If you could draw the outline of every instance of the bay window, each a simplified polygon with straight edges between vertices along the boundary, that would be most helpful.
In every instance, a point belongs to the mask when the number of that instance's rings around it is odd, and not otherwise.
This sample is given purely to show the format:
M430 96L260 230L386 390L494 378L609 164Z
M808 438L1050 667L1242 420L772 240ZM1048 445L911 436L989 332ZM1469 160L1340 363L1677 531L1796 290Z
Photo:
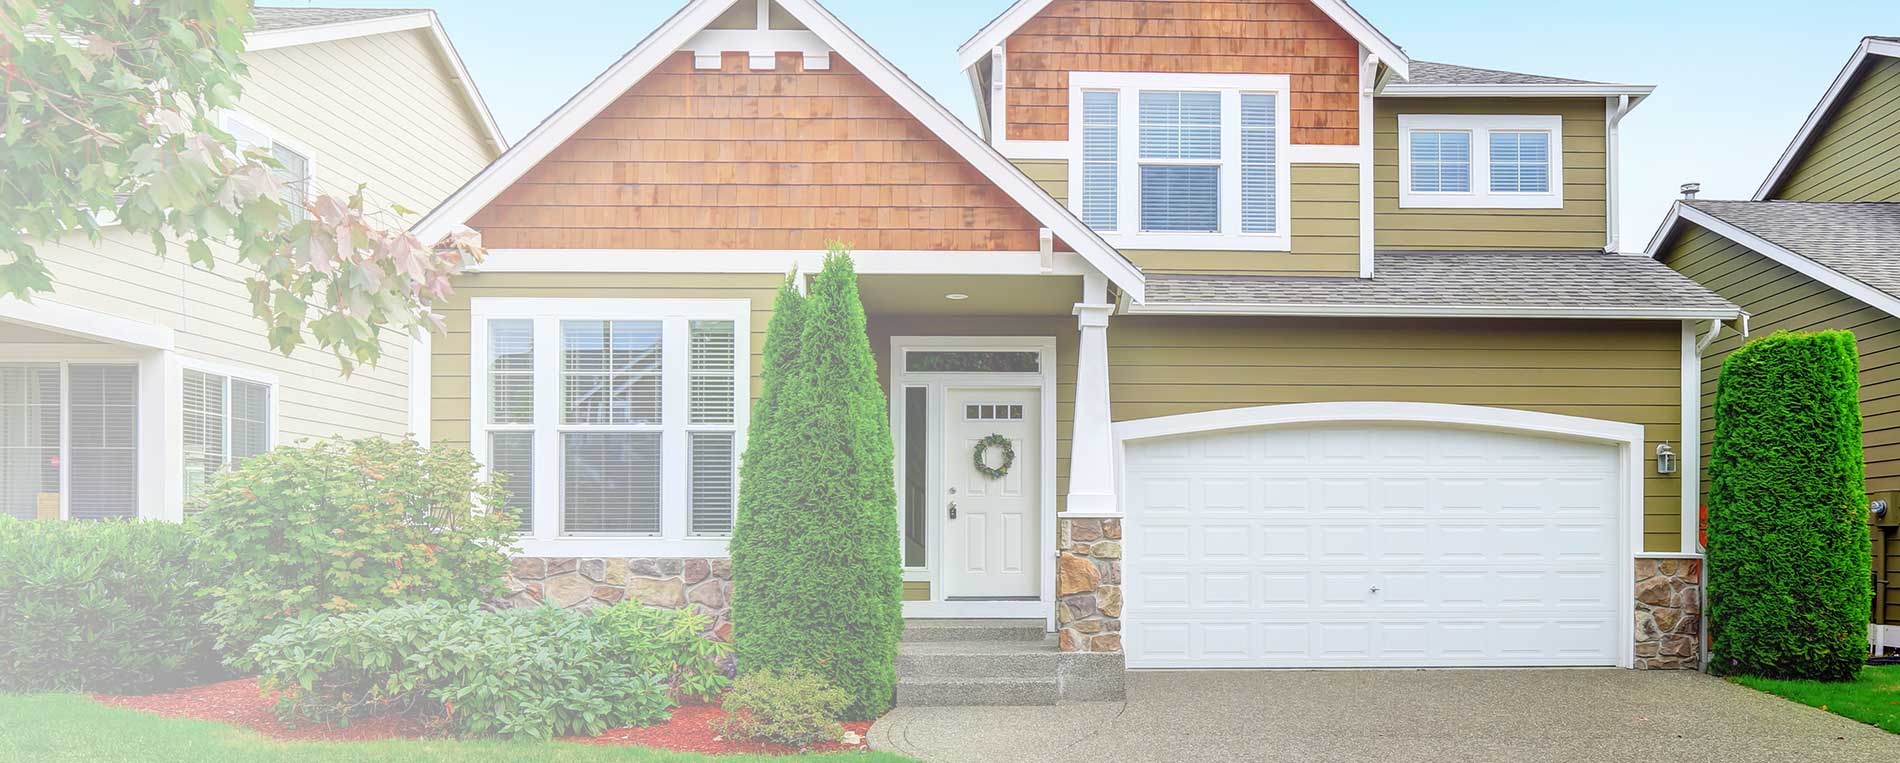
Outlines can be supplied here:
M1076 72L1071 74L1071 135L1076 135L1070 165L1071 204L1083 220L1112 244L1126 248L1284 251L1290 249L1286 114L1288 106L1288 77L1281 75L1146 74Z
M1560 116L1399 114L1400 206L1404 208L1458 208L1549 209L1562 208L1562 121Z
M528 553L579 553L578 545L593 544L596 553L645 553L670 543L709 553L730 534L737 497L737 468L742 439L750 307L744 300L476 299L474 305L474 448L490 472L505 476L506 507L518 517Z

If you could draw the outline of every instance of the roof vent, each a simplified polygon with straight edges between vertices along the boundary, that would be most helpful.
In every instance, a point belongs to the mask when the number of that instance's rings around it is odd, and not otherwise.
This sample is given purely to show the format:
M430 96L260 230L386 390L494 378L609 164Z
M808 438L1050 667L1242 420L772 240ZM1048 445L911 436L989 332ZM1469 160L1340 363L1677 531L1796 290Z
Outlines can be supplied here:
M1685 183L1680 186L1680 191L1681 195L1684 200L1695 200L1701 188L1701 184L1696 182L1689 183Z

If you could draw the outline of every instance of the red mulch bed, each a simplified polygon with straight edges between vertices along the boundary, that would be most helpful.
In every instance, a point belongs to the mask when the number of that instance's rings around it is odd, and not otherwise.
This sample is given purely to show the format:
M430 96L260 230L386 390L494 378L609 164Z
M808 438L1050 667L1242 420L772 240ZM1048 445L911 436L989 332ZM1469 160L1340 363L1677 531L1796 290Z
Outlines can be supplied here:
M158 694L130 696L93 695L101 704L129 708L168 717L214 721L238 725L277 739L303 741L357 741L397 738L423 738L427 733L422 723L396 715L356 720L347 727L320 725L286 726L270 711L275 698L261 695L255 678L246 678ZM669 721L649 727L610 729L597 736L567 738L563 741L602 745L636 745L677 751L711 754L741 753L788 754L799 751L778 745L722 740L711 728L711 723L725 715L717 705L688 705L677 708ZM860 741L854 745L839 743L818 746L811 751L828 752L862 749L871 722L850 722L842 725Z

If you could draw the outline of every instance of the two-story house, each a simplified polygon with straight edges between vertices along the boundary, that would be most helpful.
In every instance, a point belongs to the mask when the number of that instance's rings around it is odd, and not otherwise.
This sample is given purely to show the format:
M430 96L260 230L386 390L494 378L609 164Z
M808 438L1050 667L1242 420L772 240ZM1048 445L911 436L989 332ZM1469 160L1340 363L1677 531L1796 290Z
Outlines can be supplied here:
M1072 665L1127 667L1694 665L1700 614L1693 537L1700 348L1742 314L1734 305L1648 258L1616 255L1617 126L1651 89L1419 62L1339 0L1124 2L1025 0L1012 6L961 49L983 117L972 131L814 0L693 0L419 225L425 238L462 222L483 232L491 258L462 280L434 352L433 441L467 446L510 479L524 534L514 580L522 598L575 606L626 598L725 613L726 538L772 292L788 272L812 273L828 240L851 244L896 441L907 617L1007 622L1051 634ZM972 448L994 434L1011 441L1016 459L1000 477L975 469ZM899 702L931 696L933 678L904 675ZM1048 679L1045 699L1088 693L1081 685Z
M411 430L411 341L400 334L388 339L381 364L344 377L329 354L305 347L286 357L268 348L265 324L253 316L242 267L227 249L211 271L186 263L181 245L160 257L146 236L110 227L96 246L80 234L38 247L54 278L54 290L28 301L0 297L0 512L27 519L182 518L192 492L217 470L278 444L313 437L401 436ZM217 118L246 147L266 148L283 166L279 176L287 201L300 202L317 192L346 197L364 183L373 208L429 209L502 151L505 142L432 11L257 7L242 60L249 71L239 104Z
M1900 397L1900 310L1900 133L1900 37L1867 37L1861 42L1750 200L1691 199L1677 202L1650 242L1648 254L1748 310L1754 331L1844 329L1854 332L1859 346L1866 477L1874 536L1875 602L1873 640L1877 646L1900 647ZM1740 341L1730 338L1714 342L1703 355L1702 431L1711 433L1715 374Z

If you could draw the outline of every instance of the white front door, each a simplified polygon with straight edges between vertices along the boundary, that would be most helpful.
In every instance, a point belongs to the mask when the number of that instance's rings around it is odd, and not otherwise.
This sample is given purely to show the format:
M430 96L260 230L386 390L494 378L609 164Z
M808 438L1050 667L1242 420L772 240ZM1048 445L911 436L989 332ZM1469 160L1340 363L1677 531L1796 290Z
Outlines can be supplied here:
M1625 491L1614 446L1495 431L1363 424L1344 426L1295 426L1201 434L1130 443L1126 449L1130 593L1124 622L1129 667L1362 667L1615 665L1628 644L1619 640L1618 624L1630 618L1628 590L1619 590L1619 498Z
M946 599L1033 599L1039 594L1040 503L1040 390L1032 388L952 388L945 391L943 464L944 486L944 582ZM1003 475L994 478L977 470L974 449L991 434L1000 434L1010 442L1016 456ZM1005 449L992 446L985 453L988 466L1002 467Z

